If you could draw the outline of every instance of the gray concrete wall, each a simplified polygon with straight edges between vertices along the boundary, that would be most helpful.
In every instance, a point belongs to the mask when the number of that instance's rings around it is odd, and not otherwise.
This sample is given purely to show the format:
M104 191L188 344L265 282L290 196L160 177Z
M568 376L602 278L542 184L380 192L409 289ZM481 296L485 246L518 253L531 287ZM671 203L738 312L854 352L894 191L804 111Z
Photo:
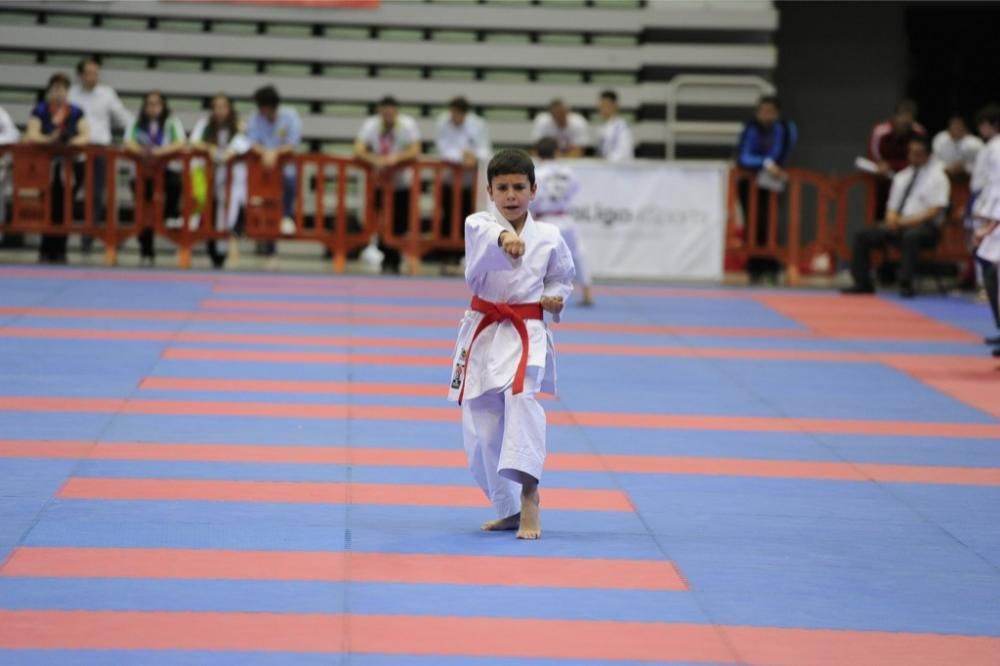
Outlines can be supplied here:
M851 172L854 158L865 151L868 132L875 122L890 116L895 102L904 94L907 80L907 45L904 4L892 2L779 2L780 20L777 41L779 59L776 82L787 116L799 125L800 138L791 163L795 165L824 172Z

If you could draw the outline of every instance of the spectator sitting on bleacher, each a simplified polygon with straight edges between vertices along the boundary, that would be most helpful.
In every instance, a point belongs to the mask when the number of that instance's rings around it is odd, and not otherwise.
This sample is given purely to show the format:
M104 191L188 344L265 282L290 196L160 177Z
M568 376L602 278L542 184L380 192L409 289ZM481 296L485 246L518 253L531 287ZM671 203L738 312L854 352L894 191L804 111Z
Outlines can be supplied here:
M20 138L20 132L6 110L0 106L0 145L8 145L17 143ZM8 181L8 159L5 157L0 157L0 223L6 222L6 192Z
M76 69L79 81L71 86L69 93L69 101L83 110L90 129L90 144L108 146L112 144L112 121L123 129L129 126L134 118L125 108L115 90L108 85L99 82L100 66L93 58L86 58L79 62ZM95 209L95 219L99 221L104 220L104 208L106 169L105 159L99 156L94 158L93 175L93 193ZM83 236L83 252L89 252L93 241L93 236Z
M142 106L136 118L125 133L125 150L139 155L151 165L162 159L168 158L186 146L186 136L182 123L170 110L167 99L158 91L150 91L144 97ZM165 199L163 212L165 225L168 229L177 229L183 224L180 215L181 180L180 164L170 162L162 170ZM155 259L153 220L142 221L137 219L135 223L143 223L147 225L139 235L142 264L153 266ZM145 199L147 203L154 200L155 183L151 177L145 180Z
M463 97L455 97L449 104L448 112L441 113L436 122L436 149L442 161L465 166L467 170L459 186L461 190L458 226L459 233L464 234L464 219L474 212L474 190L477 174L475 170L476 165L489 160L493 152L488 127L484 120L470 110L468 101ZM453 214L453 173L445 172L443 179L441 209L444 228L449 228ZM444 258L453 265L460 264L465 250L444 253Z
M233 165L228 209L226 206L226 187L228 175L226 162L231 156L244 154L251 148L231 98L223 94L219 94L212 98L211 113L196 124L190 136L190 142L194 148L204 149L213 155L214 167L214 184L202 183L198 187L213 186L213 197L214 211L203 211L207 216L215 221L214 229L231 233L237 225L240 212L246 203L247 189L247 176L246 165L242 162L237 162ZM221 268L226 260L225 240L218 244L212 239L208 243L208 253L215 268ZM232 250L235 262L237 244L233 243ZM192 183L199 171L195 170L192 176ZM204 179L204 170L199 177Z
M262 165L266 169L272 169L276 167L281 157L293 154L297 149L301 140L301 121L296 109L281 105L281 97L274 86L265 86L254 92L254 99L257 109L250 117L247 128L247 137L252 144L252 150L260 156ZM283 202L280 230L283 235L292 235L297 231L294 219L294 210L296 198L296 164L289 163L283 169ZM262 246L266 255L273 256L277 245L273 242L268 242Z
M950 197L950 182L941 165L931 161L930 145L926 137L916 136L910 139L908 159L911 164L893 177L885 221L875 226L859 230L855 233L852 244L851 267L853 286L841 291L848 294L870 294L874 292L870 269L870 251L888 245L901 247L899 278L900 296L907 298L914 296L913 279L920 250L932 248L937 244Z
M394 234L402 237L407 233L409 222L410 184L413 173L411 169L398 171L392 184L385 180L398 165L420 157L421 141L418 125L412 116L399 113L399 106L395 98L388 96L379 101L377 114L366 119L359 130L354 147L356 157L376 169L380 190L375 198L380 209L383 202L384 188L392 187L394 192L392 225ZM389 273L399 273L401 261L400 250L385 245L384 238L379 238L379 248L383 254L382 271Z
M480 161L488 161L492 153L492 146L487 125L483 119L469 110L468 101L462 97L457 97L450 102L448 111L438 117L436 125L436 147L442 161L474 168ZM475 174L469 173L462 184L462 204L461 219L472 213L472 197ZM446 224L451 220L452 184L450 174L446 174L443 187L442 216Z
M534 119L531 140L532 144L536 144L541 139L546 137L556 139L559 150L558 157L569 158L583 156L586 149L591 145L590 130L587 120L581 114L571 111L562 99L555 99L550 103L548 111L539 113Z
M941 131L934 137L932 145L934 159L941 164L949 175L955 176L972 174L978 154L984 146L983 141L969 131L964 118L961 114L953 114L949 119L947 129Z
M31 113L26 130L24 141L30 143L57 145L83 145L89 141L89 127L82 110L68 101L70 81L66 74L56 73L51 76L48 82L44 100L38 103ZM54 224L62 224L64 215L64 199L63 166L60 158L53 163L50 195L51 199L51 219ZM40 263L66 263L67 235L43 235L40 248L39 259ZM78 162L74 164L74 173L72 186L74 197L83 181L83 164Z
M447 162L469 166L475 166L478 162L488 159L492 152L492 146L487 125L483 119L471 111L467 100L463 97L455 97L449 104L448 111L439 115L436 124L436 147L442 160Z
M923 126L916 122L917 106L913 100L903 99L897 103L894 116L873 126L869 136L868 147L869 158L876 164L878 174L883 177L878 180L876 188L876 219L883 219L893 175L908 167L909 141L915 137L925 137L927 133Z
M782 168L797 140L797 129L795 123L782 119L780 102L776 96L764 96L758 102L754 117L746 123L741 133L737 150L737 163L740 168L756 172L757 195L757 222L754 242L759 246L764 246L769 242L771 192L784 190L787 175ZM776 283L780 265L773 257L750 255L747 268L751 282L757 283L766 278ZM745 214L749 214L750 182L741 179L739 186L739 198Z
M604 122L598 132L599 140L598 152L600 157L610 162L620 162L632 160L634 156L634 148L632 132L626 120L620 115L617 95L614 91L608 90L601 93L598 104L599 113Z

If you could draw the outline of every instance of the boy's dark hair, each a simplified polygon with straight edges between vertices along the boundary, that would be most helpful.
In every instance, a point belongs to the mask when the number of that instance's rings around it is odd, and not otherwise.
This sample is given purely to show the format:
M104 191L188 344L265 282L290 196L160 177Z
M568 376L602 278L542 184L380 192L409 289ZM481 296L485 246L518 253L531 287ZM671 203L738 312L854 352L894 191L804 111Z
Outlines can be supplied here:
M81 59L78 63L76 67L76 71L78 75L82 75L87 65L93 64L99 67L100 65L96 58L92 57L86 57Z
M616 104L618 103L618 97L616 92L612 90L606 90L600 93L600 99L606 99Z
M505 175L526 175L531 185L535 186L535 173L534 164L528 153L518 149L505 149L496 153L490 161L487 168L487 176L488 184L491 185L495 177Z
M921 145L929 155L932 151L932 145L931 141L928 137L915 134L909 138L909 143L916 143Z
M48 80L46 87L46 91L50 90L55 84L60 84L67 89L71 87L71 81L67 75L61 72L53 73Z
M994 104L989 104L979 109L976 115L976 127L984 123L989 124L998 129L1000 129L1000 105L993 103Z
M258 108L266 108L277 109L280 104L281 99L277 89L273 86L269 85L258 89L254 92L253 97L255 103Z
M782 107L781 106L780 99L775 95L766 95L759 98L757 106L760 107L761 105L768 104L773 106L780 112Z
M449 104L449 109L457 111L461 113L468 113L470 106L468 100L464 97L459 96L451 100Z
M558 151L558 143L554 138L548 137L544 137L536 143L536 150L540 158L545 159L554 159Z
M399 104L395 97L388 95L382 98L378 103L378 107L387 107L385 106L399 107Z

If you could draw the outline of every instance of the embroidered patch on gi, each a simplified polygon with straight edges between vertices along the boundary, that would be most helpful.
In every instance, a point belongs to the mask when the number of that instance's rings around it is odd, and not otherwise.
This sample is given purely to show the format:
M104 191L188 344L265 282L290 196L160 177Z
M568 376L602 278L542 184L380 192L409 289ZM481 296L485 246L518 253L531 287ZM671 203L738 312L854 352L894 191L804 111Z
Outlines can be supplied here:
M455 364L455 369L451 385L451 389L460 389L462 385L465 363L467 356L467 349L461 349L459 356L459 362Z

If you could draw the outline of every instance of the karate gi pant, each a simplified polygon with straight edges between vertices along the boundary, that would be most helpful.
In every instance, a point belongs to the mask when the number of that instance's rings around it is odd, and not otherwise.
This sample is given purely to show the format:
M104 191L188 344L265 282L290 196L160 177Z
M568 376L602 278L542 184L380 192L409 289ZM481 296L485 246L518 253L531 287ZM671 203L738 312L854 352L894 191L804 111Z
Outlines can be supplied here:
M546 420L544 411L536 398L544 373L544 368L529 366L526 373L524 391L514 396L509 386L502 392L487 393L472 399L464 400L462 405L464 445L473 477L493 505L499 519L519 513L521 509L521 483L527 475L540 481L545 457Z
M539 218L540 220L551 223L558 227L565 243L569 249L574 263L576 273L575 278L578 283L586 288L592 286L592 282L588 267L579 238L575 223L561 216Z
M994 263L977 256L976 260L981 269L983 284L987 297L995 326L1000 330L1000 287L1000 281L998 281L998 265Z

